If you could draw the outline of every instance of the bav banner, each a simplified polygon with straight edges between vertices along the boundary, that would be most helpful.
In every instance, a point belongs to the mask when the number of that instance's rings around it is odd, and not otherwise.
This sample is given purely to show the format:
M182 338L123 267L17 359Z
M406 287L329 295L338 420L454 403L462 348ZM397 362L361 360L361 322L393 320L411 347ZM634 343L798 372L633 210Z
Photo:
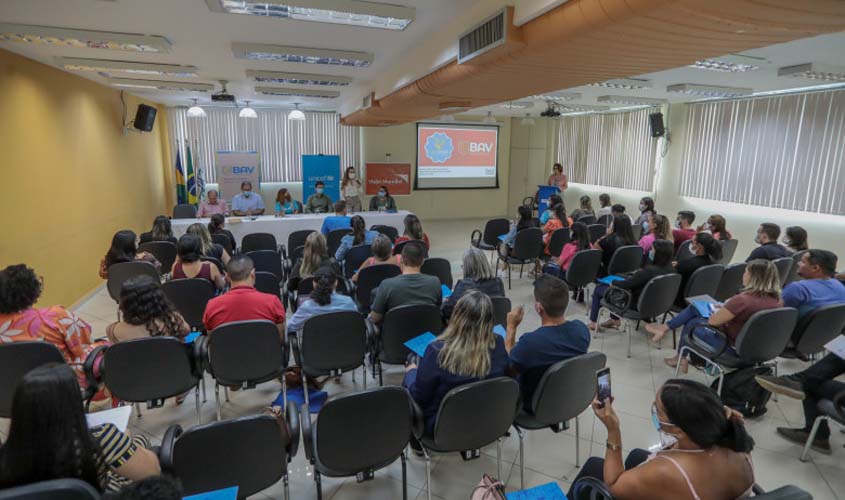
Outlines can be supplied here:
M391 196L402 195L409 195L411 192L411 165L408 163L394 163L366 162L366 195L377 195L380 186L387 186L389 192Z
M215 156L216 175L218 184L219 196L224 199L229 200L241 191L240 187L242 182L251 181L254 192L259 192L260 176L260 157L256 151L218 151Z

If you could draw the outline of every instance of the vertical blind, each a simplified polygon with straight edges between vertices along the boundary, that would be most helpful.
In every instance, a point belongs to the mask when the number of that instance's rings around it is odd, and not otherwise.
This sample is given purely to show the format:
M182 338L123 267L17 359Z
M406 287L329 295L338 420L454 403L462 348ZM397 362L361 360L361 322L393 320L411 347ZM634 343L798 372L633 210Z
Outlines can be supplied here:
M682 168L681 195L739 203L804 211L845 215L845 91L820 92L741 100L693 104L689 106L686 143Z
M190 147L196 168L202 168L205 182L215 182L214 156L217 151L256 151L260 154L261 170L261 180L265 182L292 182L301 181L301 155L308 154L340 155L342 166L353 165L357 167L359 162L359 128L340 125L338 115L333 113L305 112L306 121L287 120L287 110L257 109L258 119L238 118L238 110L234 108L206 108L207 118L188 118L185 108L169 108L168 115L170 136L174 164L177 151L181 153L184 166L187 143Z
M644 109L625 113L597 114L559 118L556 146L556 159L561 163L568 178L572 182L644 191L652 191L657 158L657 149L659 141L650 135L649 115L655 109Z

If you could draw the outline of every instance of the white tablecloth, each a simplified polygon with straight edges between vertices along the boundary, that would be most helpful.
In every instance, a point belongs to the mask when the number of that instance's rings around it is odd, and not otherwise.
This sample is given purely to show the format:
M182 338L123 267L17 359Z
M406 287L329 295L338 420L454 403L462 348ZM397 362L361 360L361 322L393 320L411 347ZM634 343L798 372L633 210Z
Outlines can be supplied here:
M301 214L282 217L269 215L259 216L254 221L246 217L231 217L227 218L225 227L236 237L238 245L246 234L263 232L273 234L279 244L287 245L289 234L295 231L310 229L319 231L327 214ZM402 210L395 213L377 212L361 212L352 215L361 215L365 220L368 229L374 225L385 225L395 227L401 235L404 230L404 217L411 212ZM210 219L204 218L202 219L175 219L171 221L173 233L177 238L185 233L187 227L197 221L207 225Z

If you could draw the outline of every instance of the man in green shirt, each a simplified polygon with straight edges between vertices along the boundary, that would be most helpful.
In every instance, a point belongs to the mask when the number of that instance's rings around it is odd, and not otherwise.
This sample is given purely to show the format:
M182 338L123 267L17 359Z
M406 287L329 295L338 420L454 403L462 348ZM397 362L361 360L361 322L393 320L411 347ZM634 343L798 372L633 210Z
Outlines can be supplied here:
M421 242L411 242L402 248L402 257L400 266L402 270L402 275L383 280L376 290L370 315L370 319L377 324L381 323L386 313L391 309L399 306L415 304L431 304L439 307L442 301L441 283L437 277L421 273L421 267L424 260L425 248Z
M329 213L333 211L333 205L332 201L328 196L324 194L324 184L322 181L318 181L315 185L315 193L308 197L304 207L305 213Z

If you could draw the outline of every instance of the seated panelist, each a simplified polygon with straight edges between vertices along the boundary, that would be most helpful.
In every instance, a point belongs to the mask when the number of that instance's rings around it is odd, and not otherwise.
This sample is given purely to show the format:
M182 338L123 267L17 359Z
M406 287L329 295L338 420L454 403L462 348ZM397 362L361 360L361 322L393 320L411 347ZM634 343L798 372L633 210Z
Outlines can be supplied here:
M252 191L252 185L250 181L245 181L241 183L241 193L233 197L232 202L232 214L238 216L244 216L263 215L265 208L262 197L258 194Z
M318 181L315 185L315 193L309 196L305 204L305 213L330 213L333 209L333 203L330 197L329 197L324 193L325 185L322 181Z

